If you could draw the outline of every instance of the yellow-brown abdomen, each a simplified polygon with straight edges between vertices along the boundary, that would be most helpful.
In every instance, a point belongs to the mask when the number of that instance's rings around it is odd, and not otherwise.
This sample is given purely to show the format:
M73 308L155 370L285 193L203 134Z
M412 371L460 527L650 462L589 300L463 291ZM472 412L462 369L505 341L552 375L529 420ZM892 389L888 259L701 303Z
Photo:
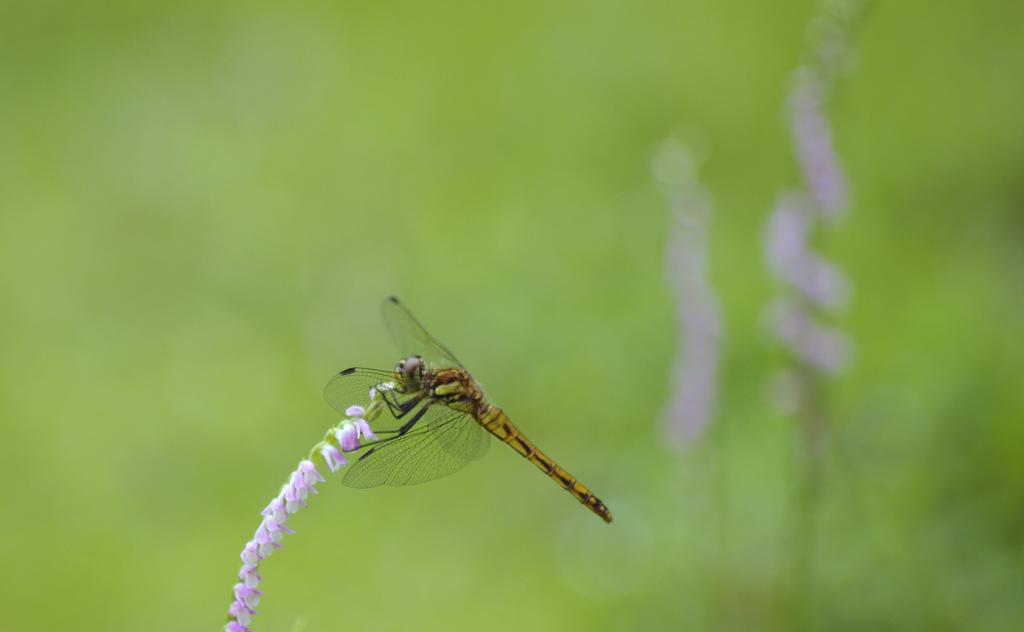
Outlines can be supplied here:
M608 523L612 523L612 517L607 507L594 495L532 444L516 427L499 408L485 403L478 409L476 419L482 426L533 463L561 486L572 494L575 498Z

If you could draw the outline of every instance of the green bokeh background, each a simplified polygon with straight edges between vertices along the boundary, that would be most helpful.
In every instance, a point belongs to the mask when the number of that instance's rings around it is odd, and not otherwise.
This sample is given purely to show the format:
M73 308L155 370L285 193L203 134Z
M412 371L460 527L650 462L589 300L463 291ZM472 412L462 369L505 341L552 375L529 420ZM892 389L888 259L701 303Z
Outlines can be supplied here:
M856 64L830 103L836 144L852 184L854 207L820 246L852 278L854 300L836 321L856 342L855 362L829 385L830 439L814 504L800 501L805 467L794 421L771 407L764 391L786 355L759 330L759 315L776 291L762 260L761 231L777 193L799 181L782 107L816 2L443 2L3 2L0 9L0 467L8 500L0 558L0 630L215 630L223 623L242 548L289 472L338 417L320 397L328 377L347 366L392 367L397 357L378 319L381 299L395 293L455 352L526 434L608 503L617 521L606 527L514 453L499 446L461 474L423 486L351 491L333 474L292 522L285 549L264 562L257 630L381 629L386 630L1007 630L1024 628L1024 5L999 0L969 3L875 2L855 35ZM700 179L714 197L709 261L725 324L719 414L703 443L681 453L669 449L658 430L677 336L663 264L669 211L649 169L656 145L674 134L701 150Z

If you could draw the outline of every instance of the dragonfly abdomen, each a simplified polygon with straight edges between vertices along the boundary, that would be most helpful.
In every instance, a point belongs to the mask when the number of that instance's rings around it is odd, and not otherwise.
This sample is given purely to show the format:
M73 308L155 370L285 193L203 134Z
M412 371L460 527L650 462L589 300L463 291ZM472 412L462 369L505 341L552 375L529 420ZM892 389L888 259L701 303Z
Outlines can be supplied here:
M562 487L571 493L575 498L608 523L612 522L610 511L596 496L538 449L518 429L499 408L485 403L478 409L477 422L534 464Z

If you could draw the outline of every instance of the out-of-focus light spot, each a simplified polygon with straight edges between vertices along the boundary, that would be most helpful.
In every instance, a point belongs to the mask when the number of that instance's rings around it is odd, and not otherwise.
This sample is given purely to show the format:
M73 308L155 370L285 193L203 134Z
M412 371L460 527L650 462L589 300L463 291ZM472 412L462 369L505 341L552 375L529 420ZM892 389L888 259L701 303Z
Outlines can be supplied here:
M561 533L558 550L558 564L562 580L576 593L597 600L619 597L635 590L649 574L654 556L654 535L644 516L621 500L613 498L608 501L615 520L612 524L606 524L588 512L580 511L566 522Z

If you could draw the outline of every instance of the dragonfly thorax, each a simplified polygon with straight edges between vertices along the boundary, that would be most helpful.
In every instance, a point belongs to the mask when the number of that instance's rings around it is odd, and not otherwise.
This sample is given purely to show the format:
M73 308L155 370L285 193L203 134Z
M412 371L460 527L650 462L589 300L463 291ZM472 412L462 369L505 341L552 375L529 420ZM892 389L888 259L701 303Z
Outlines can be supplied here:
M484 397L482 390L472 379L468 371L463 368L449 368L445 369L427 371L424 376L421 387L425 395L449 407L475 415L483 403Z
M400 361L396 366L394 374L402 392L409 395L418 394L424 399L431 399L450 407L474 414L483 402L484 396L479 386L475 383L467 370L463 368L428 369L422 357L414 355Z

